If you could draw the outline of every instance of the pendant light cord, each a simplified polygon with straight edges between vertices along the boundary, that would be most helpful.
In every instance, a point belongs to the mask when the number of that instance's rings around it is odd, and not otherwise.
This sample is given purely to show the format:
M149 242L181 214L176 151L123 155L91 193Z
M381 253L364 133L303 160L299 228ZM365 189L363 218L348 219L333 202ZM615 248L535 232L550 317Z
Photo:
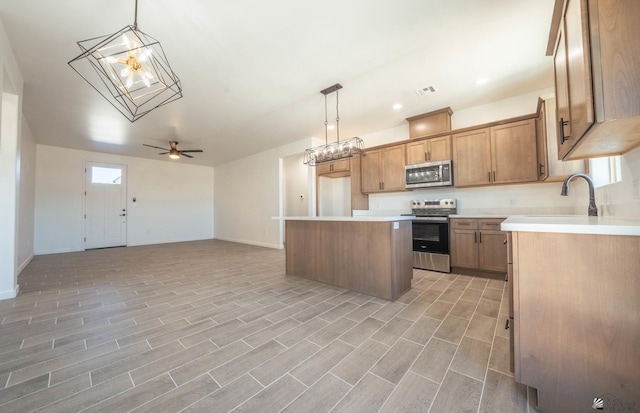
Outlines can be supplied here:
M134 28L138 29L137 28L137 23L138 5L138 0L135 0L135 6L134 23Z
M336 90L336 132L337 142L339 146L339 113L338 109L339 103L339 90Z
M329 145L328 144L328 131L327 104L327 96L326 94L324 95L325 101L325 123L324 121L325 129L325 146Z

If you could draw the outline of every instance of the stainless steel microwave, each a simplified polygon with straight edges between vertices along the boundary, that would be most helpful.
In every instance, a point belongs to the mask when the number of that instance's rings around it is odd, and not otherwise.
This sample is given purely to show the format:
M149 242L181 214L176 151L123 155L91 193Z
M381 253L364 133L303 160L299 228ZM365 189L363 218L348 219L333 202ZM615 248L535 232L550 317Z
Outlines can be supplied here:
M430 187L449 186L453 186L452 165L451 159L446 161L439 161L405 166L405 185L406 189L425 188Z

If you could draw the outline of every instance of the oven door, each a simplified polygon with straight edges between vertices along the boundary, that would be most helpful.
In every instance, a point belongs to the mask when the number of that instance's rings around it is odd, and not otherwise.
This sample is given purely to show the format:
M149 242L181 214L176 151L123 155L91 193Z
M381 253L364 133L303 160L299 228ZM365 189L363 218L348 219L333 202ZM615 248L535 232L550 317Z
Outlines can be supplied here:
M447 217L418 217L412 221L413 252L425 252L449 255L449 221Z

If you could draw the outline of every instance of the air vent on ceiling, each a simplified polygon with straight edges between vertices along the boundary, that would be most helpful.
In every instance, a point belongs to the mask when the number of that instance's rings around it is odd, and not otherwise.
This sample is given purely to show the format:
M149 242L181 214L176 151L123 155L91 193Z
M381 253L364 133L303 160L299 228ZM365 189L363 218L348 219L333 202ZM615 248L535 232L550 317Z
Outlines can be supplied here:
M434 85L430 85L428 86L416 89L415 91L417 95L422 97L423 96L434 93L438 91L438 88Z

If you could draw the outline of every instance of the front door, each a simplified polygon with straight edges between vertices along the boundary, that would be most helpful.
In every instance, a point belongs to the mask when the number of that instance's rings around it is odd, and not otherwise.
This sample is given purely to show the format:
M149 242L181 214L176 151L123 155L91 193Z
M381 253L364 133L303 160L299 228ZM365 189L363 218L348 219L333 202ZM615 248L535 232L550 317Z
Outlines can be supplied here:
M85 188L84 229L85 235L84 248L89 249L122 246L126 246L126 166L121 165L87 162L85 166Z

